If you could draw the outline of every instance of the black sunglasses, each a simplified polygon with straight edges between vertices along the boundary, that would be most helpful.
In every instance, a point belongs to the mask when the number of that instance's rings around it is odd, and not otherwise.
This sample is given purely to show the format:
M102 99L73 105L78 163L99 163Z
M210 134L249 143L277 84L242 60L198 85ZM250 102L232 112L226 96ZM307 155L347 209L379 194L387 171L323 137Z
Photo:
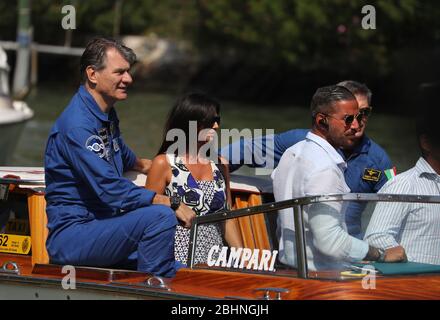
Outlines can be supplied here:
M359 123L361 122L364 116L364 114L360 112L361 113L359 113L355 115L345 115L343 119L339 119L332 116L328 114L324 114L323 112L324 115L332 118L338 120L343 120L346 126L351 126L351 125L354 121L355 118L358 122Z
M360 109L359 113L363 114L364 117L369 117L371 115L372 111L372 107L370 106L365 108Z
M213 126L216 122L219 126L220 125L221 119L221 117L219 116L213 116L213 117L205 121L205 125L206 123L209 126Z

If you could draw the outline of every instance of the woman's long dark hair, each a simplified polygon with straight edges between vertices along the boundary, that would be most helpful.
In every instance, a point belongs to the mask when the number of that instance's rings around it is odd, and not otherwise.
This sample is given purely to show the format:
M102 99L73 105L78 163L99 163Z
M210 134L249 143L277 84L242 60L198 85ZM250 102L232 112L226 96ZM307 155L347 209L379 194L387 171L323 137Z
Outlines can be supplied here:
M213 124L212 119L220 113L220 104L214 99L203 93L188 93L177 100L175 104L168 115L164 131L162 143L159 149L158 154L166 153L168 149L177 140L171 141L167 141L166 136L169 131L173 129L180 129L185 133L187 150L189 146L189 121L197 121L198 131L204 128L207 128Z

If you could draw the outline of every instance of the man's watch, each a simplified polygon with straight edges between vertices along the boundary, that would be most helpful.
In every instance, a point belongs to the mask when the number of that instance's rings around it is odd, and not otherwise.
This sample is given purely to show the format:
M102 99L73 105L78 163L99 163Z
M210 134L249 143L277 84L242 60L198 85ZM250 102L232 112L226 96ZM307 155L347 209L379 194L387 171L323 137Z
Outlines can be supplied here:
M181 201L181 197L176 194L172 194L174 195L170 196L170 206L174 211L178 209L180 205Z
M386 250L382 249L377 248L377 249L379 253L379 259L378 257L377 262L384 262L385 260L385 251Z

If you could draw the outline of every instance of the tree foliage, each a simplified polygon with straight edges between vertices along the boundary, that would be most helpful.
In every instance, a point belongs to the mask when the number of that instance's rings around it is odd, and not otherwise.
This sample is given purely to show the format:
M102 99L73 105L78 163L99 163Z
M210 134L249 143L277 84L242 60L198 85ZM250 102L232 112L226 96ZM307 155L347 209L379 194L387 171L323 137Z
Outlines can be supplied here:
M368 60L386 70L389 55L395 50L409 45L416 46L432 45L440 40L440 6L436 0L380 0L374 1L354 0L187 0L122 0L121 21L121 34L146 34L152 32L164 37L195 40L200 49L220 48L227 52L235 52L244 54L257 63L268 61L281 61L306 68L327 67L334 64L343 65L343 61L356 63ZM60 24L62 18L61 7L67 4L73 4L77 10L77 29L74 33L78 42L82 42L88 35L97 34L111 36L113 31L116 0L111 1L103 0L33 0L32 5L32 18L35 40L44 43L62 43L65 33ZM16 30L17 1L5 1L0 4L0 38L14 38ZM377 14L377 30L363 30L361 26L362 15L361 10L365 4L374 4Z
M241 75L255 81L255 74L248 70L253 68L260 73L268 70L265 76L272 85L284 81L280 77L274 80L274 76L294 70L302 74L331 75L335 78L353 74L364 80L383 80L404 75L403 69L412 70L406 76L418 73L420 78L429 78L438 73L440 42L440 6L437 0L349 0L126 0L32 0L32 18L35 42L63 45L66 33L61 27L62 5L71 4L76 8L77 28L73 33L73 46L83 46L90 37L98 35L112 36L115 23L115 13L120 14L120 35L134 34L145 35L152 33L178 41L185 40L192 44L206 57L221 64L227 61L241 61L245 66ZM12 40L16 37L17 11L17 1L1 1L0 6L0 40ZM365 15L361 12L364 5L373 5L376 10L376 30L365 30L361 27ZM115 12L116 1L122 2L121 11ZM420 66L427 70L423 75L416 66Z
M389 71L390 59L395 51L410 46L427 46L432 48L434 44L439 42L440 23L437 17L440 12L440 5L435 1L404 0L400 1L380 0L375 2L377 30L364 30L361 25L364 16L361 12L363 6L372 1L319 0L307 1L279 0L255 0L241 1L219 0L198 0L204 32L203 42L226 50L232 48L241 52L251 59L258 61L283 61L306 70L321 68L351 68L357 65L368 67L375 64L377 71L385 74Z

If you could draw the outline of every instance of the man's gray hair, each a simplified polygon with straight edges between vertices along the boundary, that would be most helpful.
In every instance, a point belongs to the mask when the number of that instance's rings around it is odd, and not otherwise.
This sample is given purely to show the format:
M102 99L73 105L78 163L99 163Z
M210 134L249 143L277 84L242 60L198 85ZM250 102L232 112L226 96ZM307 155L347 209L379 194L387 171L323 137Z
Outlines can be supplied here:
M132 67L136 60L136 56L132 49L128 48L119 41L114 39L100 37L102 38L95 38L88 42L86 48L81 57L80 62L80 68L81 80L83 84L87 80L86 69L89 66L93 66L97 70L102 70L106 65L106 54L107 50L113 48L117 50Z
M337 84L338 86L342 86L349 90L353 95L359 95L366 96L367 98L368 103L369 107L371 105L372 93L370 89L364 84L353 80L344 80L346 81L342 81Z
M336 85L332 85L318 88L312 98L311 104L311 108L312 118L316 118L315 117L317 113L321 113L328 114L334 111L333 107L335 102L341 101L352 100L356 100L355 96L346 88L342 86Z

